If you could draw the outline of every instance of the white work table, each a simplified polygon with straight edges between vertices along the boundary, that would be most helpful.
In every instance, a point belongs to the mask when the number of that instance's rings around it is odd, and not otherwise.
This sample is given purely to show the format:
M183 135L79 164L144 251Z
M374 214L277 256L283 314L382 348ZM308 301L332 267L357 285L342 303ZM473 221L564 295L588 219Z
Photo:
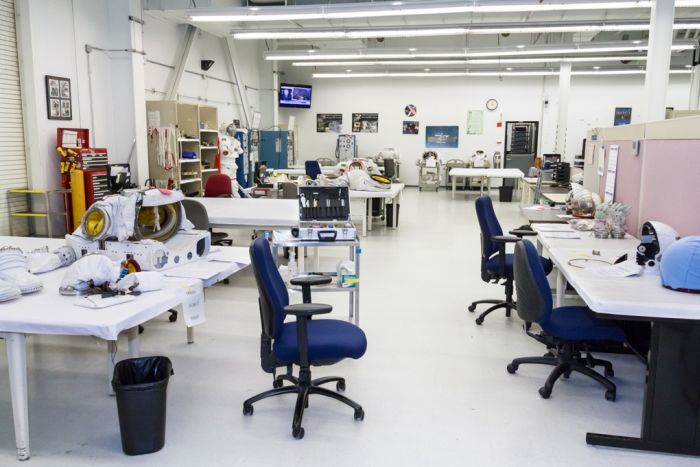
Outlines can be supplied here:
M456 167L449 170L449 175L452 179L452 198L454 199L456 191L457 178L478 178L486 181L487 187L487 193L490 193L490 182L492 178L505 178L514 179L519 182L524 176L523 172L519 169L477 168L462 168ZM482 182L480 194L483 194L483 184ZM516 190L517 186L513 189Z
M60 268L37 276L43 281L43 289L8 302L0 303L0 337L5 340L7 355L17 452L18 458L23 461L30 458L28 414L26 337L33 334L87 336L94 336L107 341L108 381L111 377L117 338L123 331L128 330L128 353L131 358L139 355L139 341L138 326L181 304L179 289L184 285L193 284L198 278L181 279L167 278L164 289L143 293L130 302L97 310L79 307L73 304L75 297L60 295L58 290L67 268ZM13 246L28 250L48 246L50 250L66 244L63 239L55 239L16 237L0 237L0 246ZM202 282L205 287L244 268L244 264L232 263L222 266L220 262L211 262L217 273L207 274ZM188 340L192 338L188 327ZM188 268L184 265L177 268Z
M616 278L598 276L592 270L569 265L571 259L591 256L590 248L574 247L549 249L550 257L564 279L558 286L558 299L560 294L561 286L565 287L567 282L572 285L591 310L604 319L643 321L651 323L650 348L648 352L641 428L639 437L587 433L586 442L592 445L700 456L700 446L697 428L700 424L698 405L700 398L700 375L697 370L697 358L700 353L700 295L675 291L664 288L659 275L644 270L640 276ZM598 249L602 258L609 260L626 253L630 259L634 258L635 248L614 249L606 240L599 240Z
M401 194L405 187L404 183L392 183L390 189L379 191L364 191L350 190L349 197L352 205L354 200L359 200L363 214L361 231L363 236L367 236L367 231L372 229L372 218L371 203L368 202L369 199L377 199L392 200L393 207L392 210L392 228L396 229L398 225L398 208L401 198ZM351 212L352 215L352 207Z
M284 169L276 169L268 168L266 172L273 174L281 174L289 176L302 176L306 175L306 171L305 167L300 167L295 166ZM321 166L321 173L325 175L336 175L340 172L334 167L327 167Z
M295 227L299 226L299 206L297 200L240 198L212 198L202 197L194 199L205 206L208 214L210 226L226 228L241 227L272 230Z

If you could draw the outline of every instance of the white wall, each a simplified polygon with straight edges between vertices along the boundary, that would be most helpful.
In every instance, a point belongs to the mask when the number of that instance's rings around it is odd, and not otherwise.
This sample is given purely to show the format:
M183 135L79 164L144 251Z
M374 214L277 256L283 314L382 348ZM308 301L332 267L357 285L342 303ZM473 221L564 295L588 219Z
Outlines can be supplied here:
M236 82L229 69L226 46L221 38L198 29L184 70L197 73L184 72L178 91L181 101L206 104L218 107L219 122L230 122L234 119L240 119L245 126L242 106L236 87L230 83ZM145 10L144 43L148 60L175 66L184 40L186 25L176 24ZM260 80L259 69L261 54L258 41L253 41L244 47L236 43L236 48L243 84L257 89ZM162 100L167 90L174 70L147 61L145 73L146 99L151 100ZM259 91L250 88L246 92L251 111L260 111ZM214 60L215 64L204 74L217 79L203 79L200 63L204 58Z
M102 48L130 48L131 40L129 17L130 1L111 2L107 0L26 0L17 2L19 53L23 98L28 167L32 187L54 189L60 187L59 158L56 152L56 128L90 128L95 147L107 147L112 163L126 162L135 137L135 114L132 86L132 54L124 53L108 54L94 50L90 55L90 74L88 74L88 56L85 50L85 44ZM46 111L45 75L68 77L71 81L73 119L69 121L48 119ZM92 100L90 96L90 82L92 86Z
M479 148L491 154L496 150L503 152L504 127L498 128L496 123L501 115L504 122L510 120L535 120L541 122L541 141L540 152L554 152L558 96L556 76L544 79L540 77L484 78L473 77L420 79L402 78L352 79L312 79L309 72L287 67L282 81L313 86L312 109L280 109L280 121L285 124L290 114L296 116L300 160L328 157L333 158L337 134L316 132L316 113L343 113L344 132L351 133L351 117L353 112L379 112L379 134L357 133L359 156L370 156L386 147L396 147L402 158L401 179L409 184L417 184L416 160L425 149L425 125L458 125L460 129L459 149L439 149L443 161L455 157L466 158ZM638 77L572 78L569 123L567 135L566 158L571 161L580 151L582 140L590 126L612 126L614 107L628 106L633 108L633 123L642 109L639 101L643 95L643 76ZM688 107L689 77L672 77L668 95L668 105L680 109ZM466 135L467 110L484 110L484 135ZM416 120L420 122L420 135L402 135L402 120ZM418 113L415 118L406 118L402 110L408 104L417 105ZM485 102L490 98L498 99L499 107L495 112L485 110ZM545 96L550 102L545 108L542 104Z

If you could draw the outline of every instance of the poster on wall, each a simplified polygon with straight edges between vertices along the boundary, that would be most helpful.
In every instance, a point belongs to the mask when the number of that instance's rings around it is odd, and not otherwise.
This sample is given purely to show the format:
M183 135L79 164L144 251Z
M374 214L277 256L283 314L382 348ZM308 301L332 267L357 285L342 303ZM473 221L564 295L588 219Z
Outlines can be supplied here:
M403 121L403 134L408 135L415 135L419 134L419 122L417 121Z
M45 80L47 107L47 118L51 120L72 120L72 101L70 79L59 77L46 75Z
M415 105L411 104L405 106L404 112L407 117L412 117L416 116L417 112L417 109Z
M459 126L426 126L426 135L425 144L426 148L457 148L459 139Z
M373 133L378 133L378 113L352 113L352 132Z
M467 112L467 116L466 135L479 135L483 134L483 111L479 110L472 110Z
M342 114L322 114L318 113L317 116L317 132L334 133L341 133L343 118Z
M630 124L631 120L632 108L624 107L616 107L614 115L614 126L625 125Z

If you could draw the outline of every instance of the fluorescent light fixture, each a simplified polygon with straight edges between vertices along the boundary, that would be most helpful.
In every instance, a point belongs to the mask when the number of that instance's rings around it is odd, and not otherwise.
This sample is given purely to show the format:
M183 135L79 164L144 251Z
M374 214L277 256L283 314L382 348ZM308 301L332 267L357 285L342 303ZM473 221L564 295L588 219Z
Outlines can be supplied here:
M577 32L592 32L649 31L651 26L647 23L576 24L572 25L563 24L555 25L502 25L491 27L472 27L462 26L458 27L422 28L363 29L342 31L334 30L311 30L295 29L262 31L237 31L232 34L233 38L238 40L281 39L295 40L304 39L344 39L387 38L429 37L475 34L499 34ZM700 29L700 22L687 22L673 24L674 30ZM517 48L524 48L526 45L518 45Z
M194 22L256 22L345 19L455 14L466 13L514 13L591 10L650 9L652 4L650 0L603 2L565 2L561 0L542 3L536 2L515 2L511 3L482 1L478 2L446 1L417 4L359 4L286 7L268 7L258 10L247 8L212 9L205 11L196 9L187 11L189 19ZM700 6L700 0L677 0L675 4L677 8Z
M297 51L288 53L270 52L265 55L265 60L272 61L334 60L365 60L435 58L468 58L473 57L478 58L520 56L596 54L632 52L642 52L648 50L648 45L641 45L622 46L614 45L590 47L531 48L511 50L505 49L478 50L474 51L462 49L447 51L427 51L403 52L399 50L389 51L385 50L379 53L365 50L350 53L337 51L322 53L317 53L313 55L301 54ZM676 51L691 50L696 47L693 43L672 45L671 50Z
M323 79L344 78L389 78L412 77L425 77L429 78L438 77L467 77L471 76L478 77L520 77L543 76L555 76L559 75L559 71L508 71L504 72L498 71L457 71L453 72L388 72L366 73L317 73L313 74L313 78ZM574 71L573 70L572 75L579 76L631 75L643 75L647 71L639 69L625 69L623 70ZM692 72L689 70L679 70L675 69L668 72L671 74L686 75Z
M472 64L476 65L487 64L517 64L570 62L574 63L585 62L628 61L646 61L647 57L643 55L635 56L610 56L588 57L558 57L536 58L511 58L477 59L435 60L378 60L356 61L309 61L293 62L292 65L298 67L333 67L356 66L400 66L423 65L461 65Z

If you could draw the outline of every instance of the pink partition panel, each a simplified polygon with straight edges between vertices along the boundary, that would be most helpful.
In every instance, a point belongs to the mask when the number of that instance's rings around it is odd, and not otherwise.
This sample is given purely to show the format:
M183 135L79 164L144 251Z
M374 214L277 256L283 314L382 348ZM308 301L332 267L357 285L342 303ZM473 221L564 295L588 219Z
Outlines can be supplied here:
M642 161L644 160L645 146L648 142L642 140L638 156L633 155L632 146L632 141L606 141L605 173L601 178L599 193L602 199L604 199L604 194L609 156L610 152L610 145L616 145L619 147L618 154L618 160L614 201L628 205L631 209L626 225L626 229L628 233L635 236L639 236L640 202L640 183L642 176ZM597 167L592 167L592 170L597 170Z
M700 198L700 140L650 140L644 142L644 167L642 177L642 193L640 207L639 225L645 221L656 220L669 224L677 230L681 236L700 235L700 212L699 208Z

